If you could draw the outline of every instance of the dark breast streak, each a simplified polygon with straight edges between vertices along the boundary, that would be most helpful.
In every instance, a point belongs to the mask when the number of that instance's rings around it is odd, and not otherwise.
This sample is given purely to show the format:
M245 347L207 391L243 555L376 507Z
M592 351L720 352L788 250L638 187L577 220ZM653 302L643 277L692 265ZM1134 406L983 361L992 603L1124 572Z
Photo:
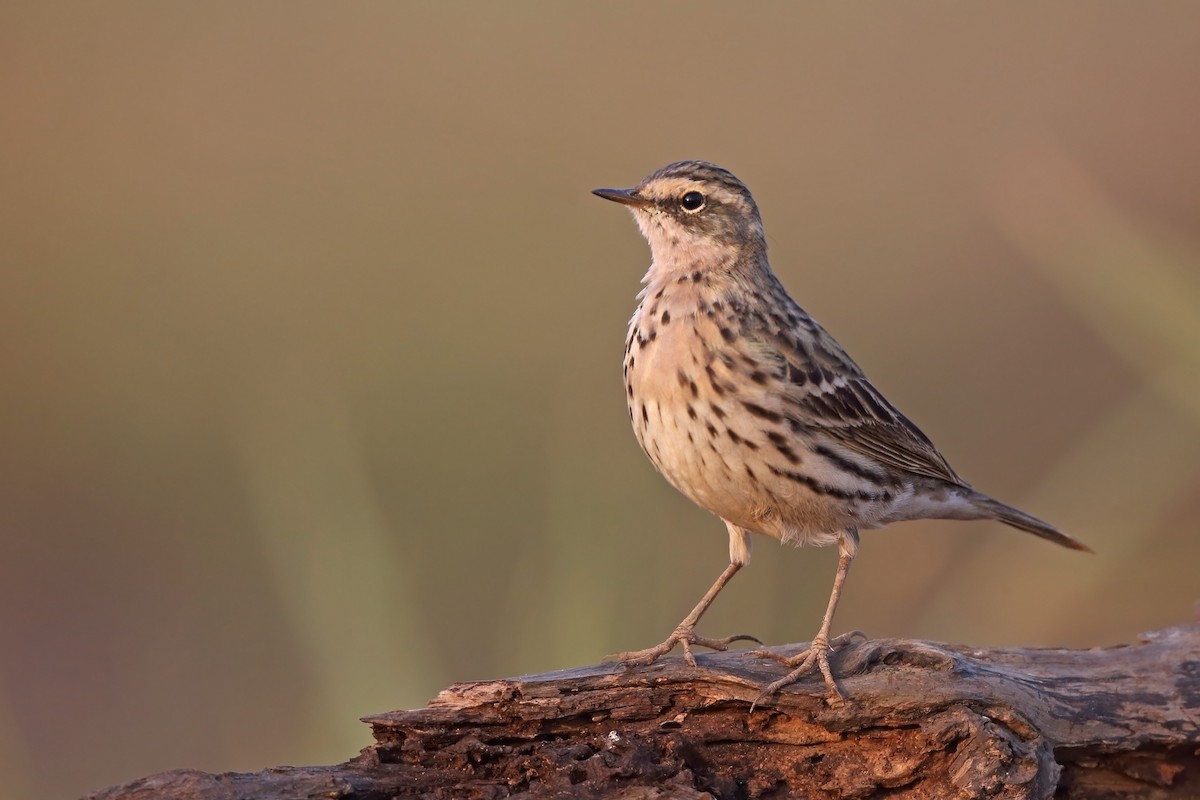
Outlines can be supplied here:
M625 377L629 413L637 438L650 459L678 490L706 509L749 530L789 541L823 543L824 536L856 523L863 505L889 501L892 492L856 465L857 478L851 487L838 480L844 459L833 450L818 451L811 436L798 429L781 398L796 368L763 344L774 320L752 311L745 301L713 290L702 280L694 281L664 285L646 296L636 313L626 342ZM821 379L804 372L804 380Z

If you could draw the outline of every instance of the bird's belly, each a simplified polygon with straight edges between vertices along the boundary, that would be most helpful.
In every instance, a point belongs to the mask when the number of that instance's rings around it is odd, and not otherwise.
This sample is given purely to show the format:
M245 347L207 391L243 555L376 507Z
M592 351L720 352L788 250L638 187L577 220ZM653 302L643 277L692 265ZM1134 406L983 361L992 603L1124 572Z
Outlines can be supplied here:
M657 468L676 489L700 506L722 518L753 529L760 526L751 523L755 508L763 503L766 498L757 496L747 470L753 468L714 422L704 416L710 410L699 404L667 397L649 400L638 404L634 416L634 430L640 445ZM644 406L646 413L644 418L639 416Z
M699 506L740 527L790 543L823 545L835 542L840 531L858 525L864 510L868 518L874 515L860 500L814 491L810 485L796 479L802 458L805 479L815 470L820 483L821 461L796 440L783 449L770 438L782 436L787 426L747 413L741 401L765 403L763 396L742 397L722 364L711 365L715 376L710 378L700 360L693 362L686 343L675 353L676 341L659 339L652 349L642 349L627 376L629 413L638 442L657 468L675 488ZM723 394L714 390L713 385L723 386Z

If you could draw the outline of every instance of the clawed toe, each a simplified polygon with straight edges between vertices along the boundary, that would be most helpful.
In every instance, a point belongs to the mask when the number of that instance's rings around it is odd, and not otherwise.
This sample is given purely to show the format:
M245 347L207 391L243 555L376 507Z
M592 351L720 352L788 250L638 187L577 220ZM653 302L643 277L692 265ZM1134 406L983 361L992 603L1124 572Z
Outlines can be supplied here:
M685 661L691 666L696 666L696 661L691 649L693 645L707 648L716 651L726 651L732 643L739 641L750 641L760 645L763 643L758 638L748 634L738 634L718 639L699 637L692 628L677 628L668 639L656 646L642 650L617 653L607 656L605 660L616 660L627 666L647 666L673 649L677 644L682 647Z
M762 702L772 697L780 690L817 669L823 677L829 692L829 702L834 705L841 704L845 699L834 678L829 663L829 654L839 648L851 643L860 638L866 639L866 634L859 630L854 630L830 640L819 634L804 651L789 657L765 650L753 650L750 655L777 661L793 669L781 678L765 686L751 706L751 712Z
M829 691L829 702L833 705L838 705L844 702L844 698L832 675L828 660L829 646L815 640L811 647L799 656L804 657L797 666L781 678L765 686L753 702L750 710L751 714L759 704L772 698L777 692L808 674L816 668L820 670ZM783 660L785 664L791 665L790 660Z
M747 655L757 658L772 660L788 666L795 666L791 663L794 657L788 656L764 649L756 649L748 652ZM802 656L808 653L807 649L800 654Z
M857 641L867 641L869 638L867 634L860 629L855 629L834 638L830 643L831 649L836 649L853 643Z
M757 649L749 651L748 655L760 658L773 660L790 667L794 667L811 661L811 653L817 640L813 641L806 649L797 654L789 656L765 649ZM825 649L831 652L859 640L868 640L867 634L860 630L854 630L827 641Z
M666 653L673 649L676 643L672 638L654 647L636 651L627 651L606 655L603 660L610 661L616 661L628 667L649 665Z
M740 641L749 641L759 645L764 644L757 637L747 634L737 634L719 639L712 639L700 637L693 637L691 643L717 651L725 652L732 643Z

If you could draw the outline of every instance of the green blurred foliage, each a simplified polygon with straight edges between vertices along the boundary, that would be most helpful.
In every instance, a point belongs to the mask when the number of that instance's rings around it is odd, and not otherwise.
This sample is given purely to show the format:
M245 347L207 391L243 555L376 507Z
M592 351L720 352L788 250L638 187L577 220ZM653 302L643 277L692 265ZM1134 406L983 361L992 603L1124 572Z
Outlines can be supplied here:
M989 524L924 523L867 533L839 613L838 628L993 645L1091 645L1133 640L1139 630L1187 621L1196 598L1200 499L1200 114L1200 7L1190 4L663 4L169 3L116 1L101 4L10 2L0 12L0 369L0 783L26 798L64 797L170 767L234 770L345 759L369 741L361 714L422 704L450 681L566 668L660 641L726 563L726 533L657 477L629 433L618 372L624 331L649 254L626 215L588 195L595 185L627 185L671 159L706 158L730 167L756 191L781 279L977 486L1061 524L1097 549L1089 558ZM813 634L832 579L834 552L786 550L766 540L702 625L712 636L747 630L774 644Z

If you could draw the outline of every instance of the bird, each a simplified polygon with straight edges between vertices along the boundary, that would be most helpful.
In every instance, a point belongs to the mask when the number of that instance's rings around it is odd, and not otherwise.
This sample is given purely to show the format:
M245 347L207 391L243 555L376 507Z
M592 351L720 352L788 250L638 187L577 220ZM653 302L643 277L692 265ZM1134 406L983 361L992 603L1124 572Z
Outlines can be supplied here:
M818 669L833 705L845 700L830 667L829 654L864 635L858 631L831 638L833 617L863 530L918 519L996 520L1073 550L1092 552L1087 545L1045 521L975 490L952 468L930 439L880 392L834 338L790 296L770 266L761 214L748 187L728 170L703 160L669 163L627 189L599 188L593 194L628 208L649 245L652 256L626 336L623 371L628 412L637 441L655 467L677 491L724 522L729 535L729 564L693 609L660 645L611 656L629 667L648 665L680 645L686 662L695 667L694 645L724 652L734 641L762 642L744 633L715 640L697 635L696 624L731 578L749 562L754 533L792 545L839 546L839 557L831 594L818 631L804 651L788 658L763 649L753 652L782 662L791 671L762 688L756 704Z

